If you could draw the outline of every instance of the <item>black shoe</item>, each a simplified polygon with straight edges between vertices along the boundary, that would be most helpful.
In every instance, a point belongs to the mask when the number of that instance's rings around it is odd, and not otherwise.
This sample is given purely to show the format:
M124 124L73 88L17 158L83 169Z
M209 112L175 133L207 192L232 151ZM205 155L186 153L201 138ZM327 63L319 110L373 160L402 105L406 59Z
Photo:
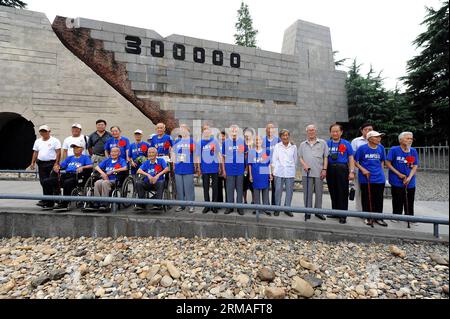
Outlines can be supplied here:
M345 224L346 222L346 218L344 217L340 217L339 220L340 225L341 224Z
M136 211L140 211L145 210L145 205L135 205L137 206L133 209Z
M378 225L385 227L389 226L388 225L384 220L380 219L379 219L375 221Z
M218 209L217 208L213 208L212 211L215 215L216 214L218 213Z
M365 224L373 228L374 227L373 222L373 220L371 219L365 219Z
M237 209L238 214L242 216L243 214L244 216L244 212L243 209Z
M39 201L35 204L40 207L44 207L45 205L45 203L41 200L42 201Z
M86 208L83 210L88 211L96 211L100 208L99 207L97 204L93 204L92 203L88 204Z
M284 212L287 216L292 217L294 216L292 212L285 211L287 212Z
M339 218L336 216L332 215L328 215L325 217L330 218ZM317 215L316 214L316 216L317 216Z
M306 222L308 219L311 219L311 215L309 214L305 214L304 218Z
M233 212L233 210L231 209L226 209L224 213L225 214L229 214Z
M255 215L256 213L256 211L253 211L252 214Z
M204 207L202 211L203 215L204 214L208 213L211 209L207 207Z
M52 209L55 211L68 211L68 205L66 204L59 204Z
M326 217L320 214L315 214L316 217L322 220L326 220Z
M275 211L277 212L274 212L274 216L279 216L279 211Z
M267 216L271 216L272 215L270 211L266 211L264 212Z

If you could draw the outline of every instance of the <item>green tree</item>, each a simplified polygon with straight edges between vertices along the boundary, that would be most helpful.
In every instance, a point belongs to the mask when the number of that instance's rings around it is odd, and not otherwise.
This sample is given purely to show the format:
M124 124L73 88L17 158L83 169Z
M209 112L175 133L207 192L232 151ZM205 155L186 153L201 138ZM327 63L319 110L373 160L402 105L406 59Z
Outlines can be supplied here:
M248 5L241 1L241 6L238 12L238 22L235 24L236 32L234 35L235 39L235 44L242 46L249 47L256 47L256 36L259 30L254 29L252 19L249 12Z
M386 136L383 140L384 146L391 146L397 144L398 140L397 137L400 132L405 131L413 131L416 135L420 133L416 128L418 125L416 120L405 95L401 93L397 88L394 90L385 90L381 73L376 74L372 67L365 76L360 73L361 66L354 60L349 70L346 84L349 112L349 127L346 133L346 137L350 139L360 135L359 128L363 123L368 122L373 124L375 129L386 134Z
M449 1L444 1L441 8L437 10L430 8L426 8L427 13L424 20L421 24L426 26L427 29L417 37L413 43L418 49L422 49L420 53L407 62L407 76L403 77L404 82L407 87L406 91L408 99L411 104L420 127L423 132L423 136L419 139L418 143L431 145L448 141L449 133L448 125L449 123L449 70Z
M26 8L27 4L25 2L18 0L0 0L0 5L10 7L19 8L23 9Z

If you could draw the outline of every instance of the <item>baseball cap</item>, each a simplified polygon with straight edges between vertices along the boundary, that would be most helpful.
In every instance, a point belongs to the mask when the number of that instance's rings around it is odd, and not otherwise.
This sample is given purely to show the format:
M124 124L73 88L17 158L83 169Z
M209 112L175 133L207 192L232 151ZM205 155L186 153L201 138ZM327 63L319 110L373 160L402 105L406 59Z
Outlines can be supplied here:
M134 132L134 134L143 134L143 131L139 129L136 129Z
M84 146L81 140L76 140L78 141L74 141L71 145L70 147L72 148L75 147L79 147L84 148Z
M371 131L367 133L367 140L371 138L372 137L377 137L381 136L381 137L385 135L384 133L380 133L376 131Z
M73 123L75 124L72 124L72 128L75 127L81 129L82 129L82 128L81 124L77 123Z
M48 125L43 125L39 127L39 131L43 130L46 131L50 131L50 129Z

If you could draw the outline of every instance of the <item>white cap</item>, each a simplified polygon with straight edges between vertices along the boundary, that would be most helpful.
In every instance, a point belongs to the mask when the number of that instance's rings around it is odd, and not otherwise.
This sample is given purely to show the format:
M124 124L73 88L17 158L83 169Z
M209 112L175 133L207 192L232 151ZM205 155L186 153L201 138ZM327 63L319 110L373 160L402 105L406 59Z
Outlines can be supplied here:
M77 123L73 123L75 124L72 124L72 128L75 127L80 129L81 131L82 127L81 124Z
M134 134L143 134L143 131L139 129L136 129L134 132Z
M380 133L376 131L371 131L369 132L368 132L366 136L367 140L368 140L372 137L377 137L386 135L384 133Z
M43 125L39 127L39 131L43 130L46 131L50 131L50 129L48 125Z
M81 140L77 140L73 142L70 147L72 148L75 147L79 147L84 148L84 146Z

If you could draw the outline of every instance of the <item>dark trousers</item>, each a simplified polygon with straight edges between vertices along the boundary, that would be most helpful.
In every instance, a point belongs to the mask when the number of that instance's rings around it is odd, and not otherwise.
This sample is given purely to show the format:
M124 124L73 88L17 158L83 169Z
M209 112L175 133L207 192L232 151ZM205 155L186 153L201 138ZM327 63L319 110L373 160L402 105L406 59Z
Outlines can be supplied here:
M202 182L204 197L204 201L206 202L210 202L210 193L209 195L210 184L211 182L212 192L212 201L217 203L218 199L218 182L219 178L218 173L203 173L202 176Z
M368 184L360 184L361 194L361 200L363 211L368 212L372 212L383 213L383 199L385 184L374 184L370 183L371 202L371 206L370 208L369 195Z
M55 160L51 160L53 161L38 161L37 163L38 167L38 171L40 183L43 190L43 195L55 195L56 193L56 188L53 184L49 183L46 182L46 179L50 178L51 173L53 169L54 163L55 165ZM55 203L52 201L44 201L45 206L46 205L52 205Z
M271 182L270 180L271 194L271 205L276 205L275 196L275 183L273 179Z
M218 191L217 202L224 202L224 198L226 202L226 180L223 176L219 176L218 179L218 188L217 186ZM224 195L224 189L225 191L225 198Z
M143 180L138 180L136 183L136 187L139 199L140 198L141 199L145 198L146 191L153 191L156 193L150 198L153 199L162 199L163 197L164 185L165 181L157 181L156 184L150 184L150 183Z
M348 176L349 174L348 164L329 164L328 166L326 178L330 196L332 204L332 209L344 210L348 210L349 184Z
M396 187L392 186L391 188L392 200L393 214L402 214L404 210L405 215L414 215L414 206L415 188L407 188L406 191L404 187Z
M60 175L60 180L58 180L58 174L52 172L49 177L44 180L44 184L50 189L53 189L54 194L60 194L60 188L63 187L63 196L71 196L72 192L76 187L78 183L78 178L76 173L65 173ZM78 176L83 179L82 184L84 185L88 178L92 172L92 170L86 170L79 174ZM62 204L66 204L69 202L63 201Z

